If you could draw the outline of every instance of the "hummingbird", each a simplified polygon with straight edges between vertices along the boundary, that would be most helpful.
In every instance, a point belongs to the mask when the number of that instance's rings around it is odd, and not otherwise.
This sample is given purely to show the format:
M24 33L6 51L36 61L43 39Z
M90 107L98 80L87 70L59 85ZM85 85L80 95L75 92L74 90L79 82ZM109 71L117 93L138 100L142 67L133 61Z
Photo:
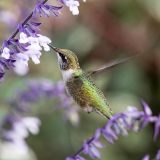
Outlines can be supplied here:
M92 75L105 69L106 68L111 67L115 65L123 62L127 60L128 59L112 62L96 70L88 72L83 71L80 66L78 60L78 59L75 53L67 49L62 49L51 46L50 46L56 53L57 55L59 67L62 74L63 80L65 84L66 90L67 92L80 107L86 112L90 113L93 111L95 111L100 114L109 119L113 116L113 112L111 109L103 92L99 89L95 83L92 78Z

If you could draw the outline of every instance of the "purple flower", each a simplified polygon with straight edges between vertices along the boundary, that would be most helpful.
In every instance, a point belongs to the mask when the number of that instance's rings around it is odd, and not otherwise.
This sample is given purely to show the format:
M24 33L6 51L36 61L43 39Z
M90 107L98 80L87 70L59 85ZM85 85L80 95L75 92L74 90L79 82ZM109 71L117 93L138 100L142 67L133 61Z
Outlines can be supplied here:
M1 63L2 59L8 60L7 63L10 63L15 67L14 70L18 75L24 75L28 73L28 62L31 57L32 61L36 64L39 64L40 62L39 58L40 59L42 47L45 51L50 51L50 49L49 45L51 41L48 37L42 36L39 32L39 26L42 24L38 22L31 21L32 17L37 15L38 14L41 16L50 16L55 15L53 16L58 16L62 7L63 6L55 6L47 4L46 4L48 0L39 0L36 5L33 11L22 23L18 25L17 29L10 37L7 41L4 41L2 48L0 52L0 79L1 81L5 73L5 68L10 69L7 67L11 64L3 64ZM78 5L79 7L79 1L77 0L58 0L62 3L69 7L70 11L75 15L79 14ZM20 34L20 40L15 38L19 32Z
M160 160L160 150L158 150L158 151L155 158L156 160ZM147 156L146 154L142 160L150 160L150 156L147 154Z
M65 119L70 121L72 124L76 124L79 122L79 118L78 109L77 111L76 107L73 107L72 100L65 94L65 90L64 83L60 81L59 82L54 84L53 82L45 79L41 79L43 80L31 80L26 82L26 89L22 90L18 90L14 98L9 101L11 106L14 106L14 109L19 112L22 113L30 111L31 109L30 105L33 103L36 103L43 98L45 100L51 99L55 99L56 101L56 105L55 103L54 109L64 109Z
M0 79L3 78L4 74L4 71L5 67L3 63L1 61L1 57L0 60Z
M100 158L100 156L101 158L100 153L94 143L89 143L86 141L83 145L83 152L84 154L88 154L91 158Z
M95 133L94 136L94 140L98 140L100 138L102 130L101 132L101 128L98 128Z
M0 72L0 82L3 80L4 74L3 72Z
M106 128L102 130L103 135L108 142L113 144L115 140L119 139L118 138L114 131L113 130L109 128Z
M54 6L46 4L45 4L42 2L38 3L37 2L34 12L35 16L37 13L41 16L47 16L47 17L51 15L58 16L60 12L60 9L62 9L62 6Z
M20 47L24 49L20 49L16 52L19 52L13 55L13 56L16 61L14 65L15 65L15 69L14 70L17 74L21 75L25 75L27 73L28 69L28 62L31 57L32 61L36 64L39 64L40 62L39 58L40 59L42 47L43 47L45 51L50 51L50 47L47 45L52 42L51 41L48 37L40 35L41 34L36 34L35 33L36 37L29 36L29 38L24 32L20 32L20 38L18 42L16 42L17 46L22 46Z
M159 149L156 156L156 160L160 160L160 151Z
M143 105L144 111L138 111L137 108L133 107L129 107L127 111L123 113L119 113L112 116L110 120L101 128L97 129L93 137L85 141L83 145L79 150L73 157L72 155L73 160L74 160L75 157L80 155L80 153L88 154L91 158L96 158L100 159L100 153L98 149L99 148L103 148L104 146L100 141L99 139L102 134L108 142L112 144L118 139L120 135L128 135L128 131L139 131L139 130L144 128L147 125L151 123L155 123L155 137L157 138L158 134L159 136L160 128L160 117L152 116L152 113L149 106L144 102L143 101ZM149 155L147 155L142 159L144 160L148 160L150 159ZM156 159L159 160L160 160L160 152L158 152L157 155Z
M35 12L38 12L41 16L58 15L59 11L62 7L61 6L59 7L46 4L48 0L44 0L42 1L37 3L37 4L34 10L23 22L23 23L18 25L17 29L6 42L5 40L4 42L0 52L0 80L2 79L5 73L5 69L10 69L10 66L15 67L14 71L18 74L21 75L25 75L28 71L28 62L29 58L31 58L35 64L41 63L39 59L41 55L42 46L46 52L50 50L50 47L47 45L52 42L49 38L38 34L40 23L31 21L32 18ZM20 32L20 39L15 39L16 35Z
M158 137L160 133L160 115L159 115L156 120L155 124L154 137L155 142Z
M5 73L5 69L10 69L14 67L14 64L15 60L9 59L7 59L0 57L0 79L1 81Z
M1 52L1 57L6 58L4 59L9 59L10 57L10 49L6 47L4 47L2 53Z
M141 128L144 128L148 123L153 122L156 120L156 117L152 116L152 112L150 108L146 102L144 101L142 101L144 111L144 115L140 118L142 118L142 121Z
M33 22L28 22L27 24L21 25L23 24L18 25L18 27L19 33L23 33L27 36L31 36L35 37L36 36L36 32L37 34L40 29L39 28L41 24L42 23L35 22L31 21Z
M29 133L29 132L33 134L38 134L39 131L40 121L38 118L34 117L22 117L15 115L12 114L5 117L4 122L10 125L12 127L9 129L4 129L6 128L1 129L2 134L1 137L11 145L18 149L24 150L28 149L28 146L25 140L28 137Z
M59 105L59 109L62 105L61 104L65 102L61 101L61 97L68 97L65 95L65 91L64 84L61 82L55 83L55 84L51 81L42 79L44 80L31 80L27 82L26 89L21 90L17 91L13 99L10 100L10 105L12 109L12 113L10 113L6 115L1 123L0 128L0 137L5 141L13 145L17 148L27 149L28 146L25 140L29 135L29 133L36 134L38 134L39 131L40 121L37 117L33 117L27 116L26 115L32 111L31 103L36 103L43 98L43 100L48 99L54 99L54 98L58 100L57 103ZM70 108L73 108L71 104L73 102L70 102L66 108L67 112L69 110L72 112ZM80 156L76 156L74 160L85 160L84 158ZM10 126L9 128L7 127L7 128L4 126ZM95 144L93 145L97 145L99 144ZM69 116L68 119L70 118Z
M113 144L115 140L116 141L118 139L118 135L123 134L121 135L125 135L127 133L126 129L127 130L129 126L126 119L127 118L126 115L122 114L118 114L114 116L108 121L108 122L102 129L102 133L104 137L105 137L108 142Z
M142 160L150 160L150 156L149 155L145 155Z
M143 111L138 111L138 109L137 108L132 106L128 106L127 109L128 110L124 113L129 117L130 117L134 119L140 119L141 116L144 115Z

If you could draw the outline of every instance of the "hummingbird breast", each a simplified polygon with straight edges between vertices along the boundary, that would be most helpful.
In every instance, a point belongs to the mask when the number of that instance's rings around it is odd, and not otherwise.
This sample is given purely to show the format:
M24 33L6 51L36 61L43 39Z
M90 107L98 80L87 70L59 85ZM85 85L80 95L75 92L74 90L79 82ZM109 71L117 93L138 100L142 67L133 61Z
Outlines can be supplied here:
M106 108L107 103L102 91L98 88L89 76L88 76L84 73L78 75L75 73L66 83L67 90L68 92L78 104L82 107L90 106L98 109L99 108L102 106L105 106Z
M88 111L88 108L92 108L91 109L96 111L101 114L107 118L112 118L110 117L114 114L113 113L109 106L103 93L95 84L92 80L90 76L88 76L83 72L74 72L70 78L66 81L66 85L67 91L73 98L84 110Z

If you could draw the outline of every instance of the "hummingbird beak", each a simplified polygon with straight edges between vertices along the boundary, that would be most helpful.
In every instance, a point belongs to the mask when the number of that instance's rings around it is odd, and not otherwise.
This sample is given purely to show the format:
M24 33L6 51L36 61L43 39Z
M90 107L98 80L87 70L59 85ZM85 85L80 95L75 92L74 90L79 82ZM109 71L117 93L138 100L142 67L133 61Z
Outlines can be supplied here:
M51 49L55 50L54 51L59 53L60 49L55 47L51 45L49 45Z

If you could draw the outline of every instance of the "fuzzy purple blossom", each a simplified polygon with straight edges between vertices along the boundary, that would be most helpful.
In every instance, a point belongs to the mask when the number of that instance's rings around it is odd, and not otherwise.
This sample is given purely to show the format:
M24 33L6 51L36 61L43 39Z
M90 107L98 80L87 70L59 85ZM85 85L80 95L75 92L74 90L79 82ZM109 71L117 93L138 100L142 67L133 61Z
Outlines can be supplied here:
M149 123L155 122L157 119L157 117L153 116L152 117L152 112L150 108L146 102L142 101L144 113L142 117L141 115L142 121L141 119L142 123L142 128L143 128Z
M20 134L16 131L22 131L21 140L27 137L28 133L27 132L28 129L31 133L38 133L36 126L39 126L40 122L37 121L41 121L36 117L32 117L28 116L29 117L23 116L32 112L32 104L37 103L42 99L46 100L49 99L55 99L57 103L54 107L54 109L58 109L62 108L65 110L67 119L74 123L75 123L72 118L68 112L69 112L74 115L75 113L77 116L77 110L72 106L72 102L65 93L65 88L63 82L60 82L54 83L48 80L42 79L44 80L32 80L28 81L26 85L26 89L20 90L18 90L13 98L9 101L9 105L11 106L11 112L7 114L4 118L2 125L0 127L1 133L0 137L2 137L7 140L13 141L14 143L17 134ZM6 125L11 127L9 129L4 127L6 126ZM26 125L29 124L31 125L31 127Z
M155 125L154 138L155 142L158 137L160 133L160 115L159 115L156 120Z
M150 158L150 156L149 155L145 155L142 160L149 160Z
M66 110L70 110L72 106L72 102L70 98L66 95L65 91L65 87L63 82L61 81L54 83L51 81L46 79L43 79L39 80L30 80L26 82L26 89L21 90L17 90L16 95L14 98L9 101L10 106L14 106L14 110L18 111L19 112L25 112L29 110L30 106L32 103L36 103L42 99L55 99L57 102L56 106L53 107L56 109L62 108L66 108Z
M101 143L99 138L102 136L111 144L114 144L119 137L124 135L128 135L128 131L136 131L136 132L141 130L149 124L153 124L155 125L155 129L154 138L157 139L160 132L160 120L159 116L153 116L150 108L146 102L142 101L143 109L143 111L138 111L137 108L133 107L129 107L127 111L123 113L120 113L113 115L109 121L101 128L97 129L95 133L92 137L85 141L83 145L79 150L79 151L72 156L71 156L69 160L76 160L78 156L79 157L81 153L87 154L90 157L94 159L100 159L101 157L99 149L104 147L105 146ZM147 155L142 159L144 160L148 160L150 159L149 155ZM160 155L158 151L156 158L156 160L159 160Z
M156 156L155 155L155 160L160 160L160 150L158 150ZM151 160L149 155L148 154L144 156L142 160Z
M160 151L159 149L156 156L156 160L160 160Z
M72 124L76 124L78 119L75 119L75 115L77 116L78 114L76 108L74 109L72 102L65 93L65 88L63 82L60 82L54 83L51 81L44 79L42 80L33 80L27 81L26 86L27 87L21 90L17 90L13 97L8 102L10 106L10 112L4 116L4 117L0 124L0 139L1 139L5 142L13 147L18 150L24 151L24 152L28 150L28 146L26 142L26 138L28 137L30 133L35 135L39 133L39 128L41 124L41 122L39 118L35 116L30 116L30 115L33 111L32 105L37 103L42 99L44 100L55 99L56 103L55 105L54 103L53 111L56 109L64 109L65 116L68 121L69 119ZM70 114L67 113L69 112Z
M8 40L4 41L2 47L0 51L0 79L1 81L3 77L6 69L10 69L11 68L7 66L11 66L17 74L21 75L25 75L28 71L28 62L30 57L35 64L41 63L40 62L39 58L40 59L42 47L45 51L50 51L50 49L49 45L52 41L47 37L40 34L39 33L39 27L41 23L33 21L32 18L38 15L41 16L47 17L52 16L58 16L63 6L64 5L65 5L69 8L73 15L78 15L79 13L78 7L79 5L79 1L77 0L57 0L61 3L60 7L59 5L53 5L47 4L47 0L38 0L35 6L35 7L31 13L22 23L18 25L17 30L12 34ZM19 34L19 38L15 37Z
M40 2L38 3L37 3L35 8L33 12L35 15L38 14L41 16L45 16L49 17L51 15L58 16L60 12L60 8L61 10L62 6L54 6L46 4L43 3L45 2Z
M23 23L18 25L17 29L11 37L6 41L4 41L2 47L0 51L0 79L2 79L5 73L5 70L8 69L15 67L16 69L17 67L21 68L17 65L24 66L25 64L25 68L23 67L25 70L26 72L27 63L28 65L27 61L29 60L29 56L30 57L35 60L36 61L35 62L39 62L37 60L40 56L41 55L39 50L37 49L39 48L35 48L35 50L30 46L34 46L30 43L21 43L21 41L20 40L15 38L19 32L31 37L32 35L33 37L37 36L37 32L38 28L40 25L40 23L35 22L31 21L33 14L33 12L22 22ZM49 0L44 0L43 2L42 0L42 5L45 6L45 3ZM47 9L53 11L54 7L51 7L51 6ZM27 52L30 55L26 55ZM32 56L33 52L35 54ZM56 7L55 10L58 10ZM61 9L60 7L59 9Z

